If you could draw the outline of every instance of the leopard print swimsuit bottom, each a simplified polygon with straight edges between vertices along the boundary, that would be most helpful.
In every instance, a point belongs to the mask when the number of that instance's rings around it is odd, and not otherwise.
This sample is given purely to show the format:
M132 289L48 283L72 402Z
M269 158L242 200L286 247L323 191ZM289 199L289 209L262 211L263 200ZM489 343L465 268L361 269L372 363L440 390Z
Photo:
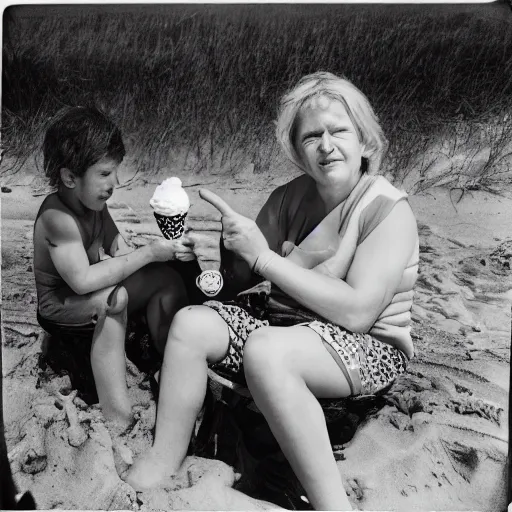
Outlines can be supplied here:
M317 320L298 324L309 327L316 332L327 346L331 347L331 353L347 379L351 389L351 396L370 395L377 394L389 388L398 376L405 371L408 360L407 356L400 350L388 344L379 341L368 334L351 333L332 323ZM226 304L212 300L202 304L216 311L228 325L230 341L227 355L223 360L210 366L213 370L235 382L245 385L245 380L242 366L244 346L250 334L255 330L261 327L270 325L268 321L255 318L244 309L234 304Z

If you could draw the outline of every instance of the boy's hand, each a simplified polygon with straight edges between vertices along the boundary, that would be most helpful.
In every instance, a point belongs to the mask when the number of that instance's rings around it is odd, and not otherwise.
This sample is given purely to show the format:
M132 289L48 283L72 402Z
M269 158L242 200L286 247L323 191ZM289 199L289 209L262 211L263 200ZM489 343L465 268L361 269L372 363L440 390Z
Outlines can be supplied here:
M184 237L174 241L176 246L175 258L180 261L191 261L197 258L194 252L193 248L188 246L188 240Z
M178 258L182 261L188 261L184 258L188 258L191 254L190 260L194 257L192 249L185 246L178 240L159 239L149 244L149 247L153 257L153 261L160 262L164 262Z

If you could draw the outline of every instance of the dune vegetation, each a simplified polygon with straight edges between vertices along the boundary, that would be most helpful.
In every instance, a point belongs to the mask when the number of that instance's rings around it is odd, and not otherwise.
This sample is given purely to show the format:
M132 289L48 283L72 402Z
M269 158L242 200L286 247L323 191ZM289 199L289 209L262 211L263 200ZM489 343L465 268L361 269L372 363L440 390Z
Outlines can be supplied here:
M29 158L37 155L42 133L50 117L63 105L96 104L121 125L138 179L146 179L173 159L198 173L236 173L252 162L256 173L266 173L283 162L272 129L279 96L303 74L323 69L346 76L365 92L375 108L390 142L384 170L400 185L415 170L411 191L418 191L440 183L463 188L495 188L510 180L510 142L512 134L512 26L505 10L498 12L496 5L462 9L432 6L322 5L166 5L138 8L134 6L13 6L4 13L2 120L4 162L0 171L5 175L17 172Z

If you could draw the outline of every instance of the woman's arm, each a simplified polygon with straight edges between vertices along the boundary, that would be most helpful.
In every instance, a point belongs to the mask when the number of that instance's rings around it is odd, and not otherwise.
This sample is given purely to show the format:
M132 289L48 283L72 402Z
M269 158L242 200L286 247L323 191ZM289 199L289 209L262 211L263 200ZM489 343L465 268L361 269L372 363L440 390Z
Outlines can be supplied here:
M265 238L255 222L237 213L224 201L212 192L202 189L199 195L218 209L222 213L223 236L226 248L239 254L251 268L276 285L302 305L335 323L355 332L367 332L391 300L399 285L404 271L417 243L417 232L416 221L408 203L400 200L387 216L357 248L345 281L319 272L301 267L271 250Z
M259 255L255 269L264 277L274 283L299 303L329 320L354 332L367 332L391 300L402 278L404 270L414 250L417 238L417 230L415 218L407 201L400 201L395 205L390 213L372 232L357 249L345 281L319 273L314 270L305 269L267 249Z

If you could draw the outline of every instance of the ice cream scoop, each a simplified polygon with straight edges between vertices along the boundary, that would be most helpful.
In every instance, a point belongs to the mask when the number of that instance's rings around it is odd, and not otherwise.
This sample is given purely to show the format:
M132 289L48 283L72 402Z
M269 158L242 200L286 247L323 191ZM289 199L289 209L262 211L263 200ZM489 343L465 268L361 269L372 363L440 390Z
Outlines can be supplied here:
M183 188L181 180L177 177L172 177L164 180L161 184L157 186L151 199L150 200L150 204L154 211L161 215L167 216L182 215L187 213L190 206L190 202L187 194Z
M183 235L185 224L185 219L190 206L190 202L187 194L183 188L181 180L176 177L172 177L165 180L157 186L153 195L150 200L150 204L154 211L154 215L161 231L165 238L170 239L175 239L179 238Z

